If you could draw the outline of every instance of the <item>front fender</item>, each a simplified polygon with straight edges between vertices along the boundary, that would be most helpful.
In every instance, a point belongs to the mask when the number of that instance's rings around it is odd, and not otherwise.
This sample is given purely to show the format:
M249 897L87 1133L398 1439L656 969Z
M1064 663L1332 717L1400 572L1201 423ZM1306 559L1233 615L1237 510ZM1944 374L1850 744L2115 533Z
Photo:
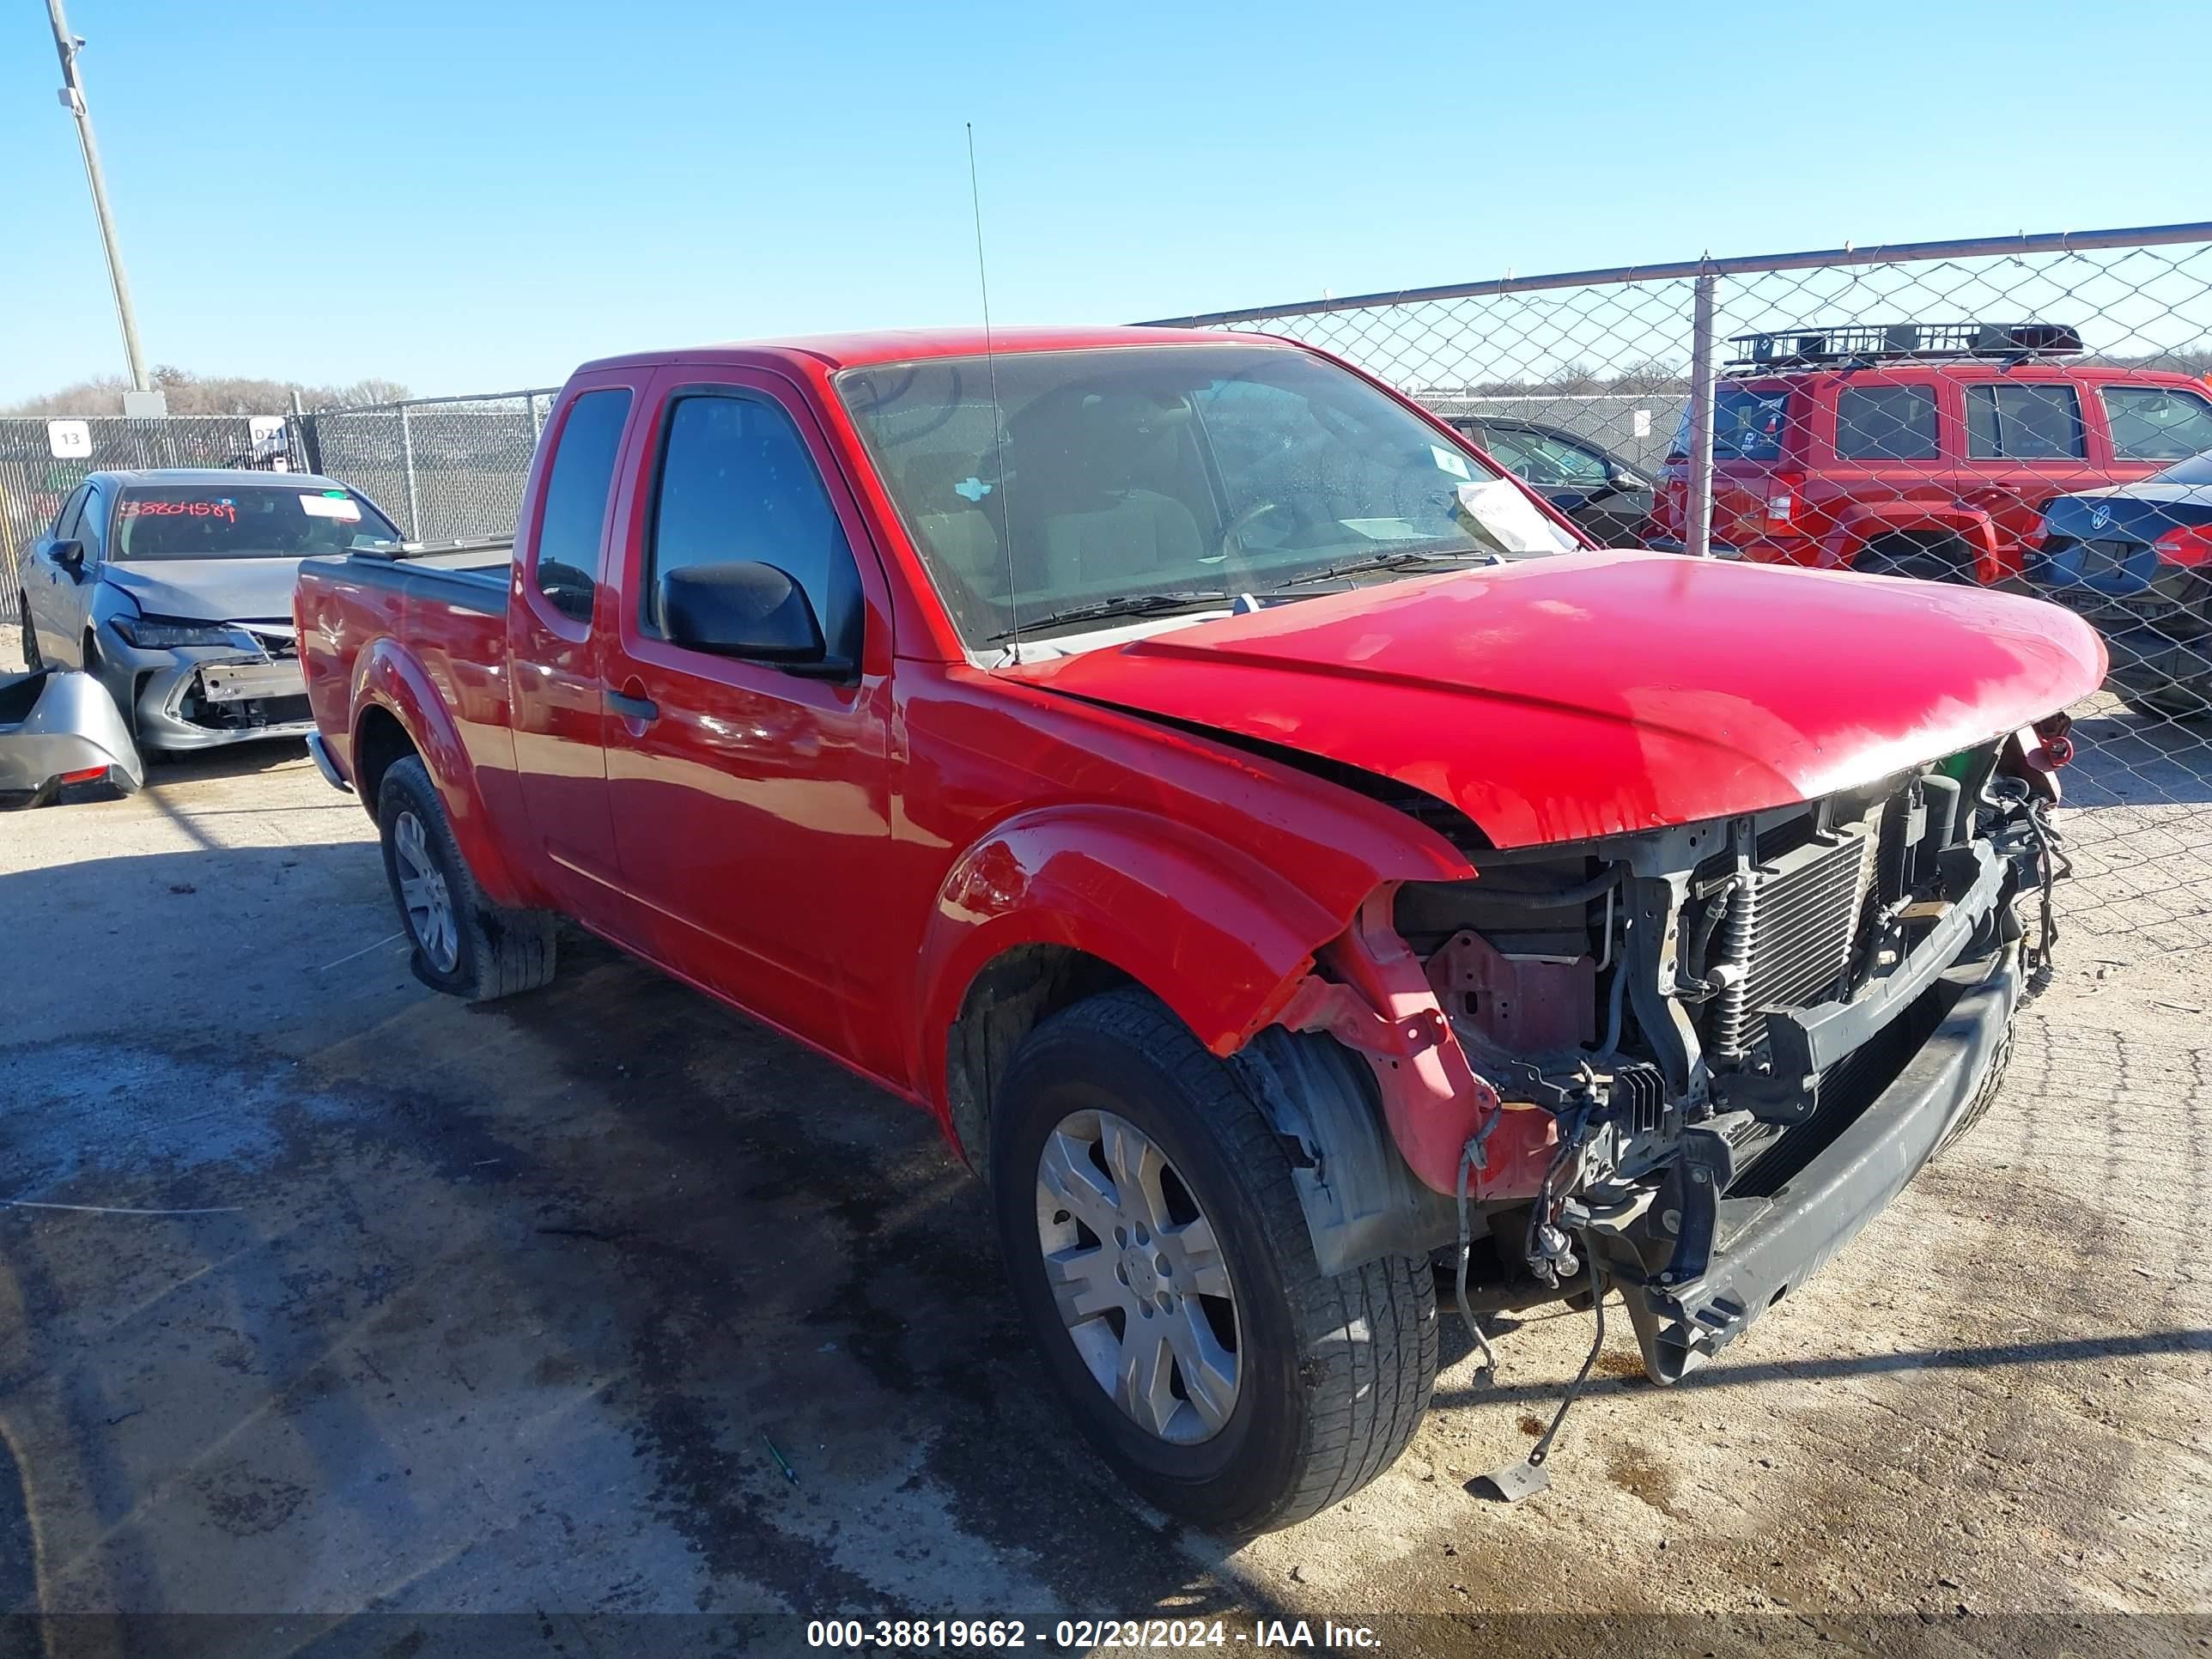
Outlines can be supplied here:
M946 1108L946 1042L968 988L985 965L1003 951L1030 944L1066 945L1109 963L1160 998L1217 1055L1233 1053L1279 1013L1317 948L1342 931L1349 921L1232 847L1172 820L1133 808L1099 805L1045 808L1003 823L956 861L939 891L919 951L915 1007L922 1010L910 1062L915 1084L941 1112Z
M374 640L356 657L349 702L349 765L359 775L362 722L371 708L382 708L398 721L430 774L463 856L487 897L501 905L520 906L530 902L501 849L472 758L447 701L420 662L392 638ZM376 804L365 802L374 815Z

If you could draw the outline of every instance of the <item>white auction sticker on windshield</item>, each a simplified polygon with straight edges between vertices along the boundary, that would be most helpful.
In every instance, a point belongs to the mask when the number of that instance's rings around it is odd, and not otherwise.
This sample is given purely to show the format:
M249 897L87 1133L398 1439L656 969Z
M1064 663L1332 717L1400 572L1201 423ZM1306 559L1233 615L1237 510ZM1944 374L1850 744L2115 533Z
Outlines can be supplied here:
M362 516L360 506L348 496L316 494L303 494L299 498L303 513L308 516L329 519L349 522L358 521Z
M1455 492L1454 520L1479 544L1512 556L1571 552L1574 544L1567 533L1547 519L1519 486L1504 479L1460 485Z
M1431 445L1431 453L1437 468L1461 478L1471 480L1472 475L1464 458L1454 452L1439 446Z
M1369 518L1339 520L1344 527L1370 540L1380 542L1413 541L1428 538L1428 532L1403 519L1391 518Z

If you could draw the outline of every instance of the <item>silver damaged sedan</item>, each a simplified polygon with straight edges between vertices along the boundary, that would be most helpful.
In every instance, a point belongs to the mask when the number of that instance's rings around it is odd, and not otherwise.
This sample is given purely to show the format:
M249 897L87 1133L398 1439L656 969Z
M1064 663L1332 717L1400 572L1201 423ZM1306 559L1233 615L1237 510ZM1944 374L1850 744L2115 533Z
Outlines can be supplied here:
M22 568L22 644L29 667L82 668L106 686L141 748L182 752L258 738L304 737L313 730L298 656L290 599L300 559L399 541L400 532L365 495L316 475L177 469L92 472L71 495Z

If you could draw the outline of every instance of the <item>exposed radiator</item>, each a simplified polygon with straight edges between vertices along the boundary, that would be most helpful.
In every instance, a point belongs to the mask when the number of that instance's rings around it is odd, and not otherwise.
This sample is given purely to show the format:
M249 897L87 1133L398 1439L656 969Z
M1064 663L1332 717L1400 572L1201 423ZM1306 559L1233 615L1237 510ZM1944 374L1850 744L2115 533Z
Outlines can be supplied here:
M1753 936L1747 980L1748 1006L1753 1011L1749 1036L1753 1047L1765 1036L1764 1009L1799 1006L1825 1000L1847 971L1872 868L1875 838L1861 828L1844 832L1831 842L1814 842L1782 855L1760 870Z
M1744 1000L1747 1013L1742 1044L1754 1049L1765 1037L1765 1010L1819 1003L1837 991L1848 969L1864 912L1864 901L1873 874L1876 839L1869 825L1858 825L1780 854L1758 866Z

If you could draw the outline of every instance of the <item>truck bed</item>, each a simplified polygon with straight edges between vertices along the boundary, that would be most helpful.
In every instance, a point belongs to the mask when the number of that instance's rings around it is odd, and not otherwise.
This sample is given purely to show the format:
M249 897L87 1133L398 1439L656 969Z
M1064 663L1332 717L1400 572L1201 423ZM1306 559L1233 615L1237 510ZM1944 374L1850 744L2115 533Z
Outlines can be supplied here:
M376 589L395 594L403 603L427 599L497 615L504 613L513 554L512 538L431 544L396 556L358 551L337 557L303 560L300 574L341 585Z
M509 743L505 641L513 541L499 540L410 548L394 555L366 551L301 562L294 592L301 661L311 706L340 768L351 776L351 706L356 672L382 673L397 643L402 658L429 676L462 745L495 754Z

